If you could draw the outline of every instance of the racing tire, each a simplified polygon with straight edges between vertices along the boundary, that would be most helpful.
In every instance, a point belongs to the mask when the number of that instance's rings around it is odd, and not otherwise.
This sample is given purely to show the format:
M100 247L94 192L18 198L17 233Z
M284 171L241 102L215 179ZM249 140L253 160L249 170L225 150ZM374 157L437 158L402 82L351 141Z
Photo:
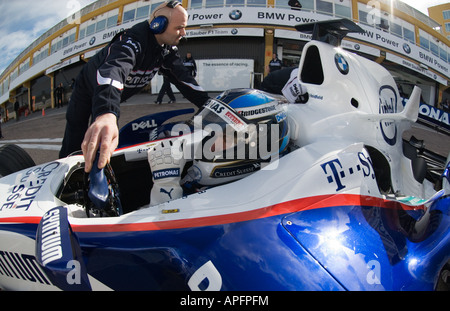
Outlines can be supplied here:
M0 147L0 178L19 171L30 167L37 166L33 160L27 152L22 148L16 145L8 144Z

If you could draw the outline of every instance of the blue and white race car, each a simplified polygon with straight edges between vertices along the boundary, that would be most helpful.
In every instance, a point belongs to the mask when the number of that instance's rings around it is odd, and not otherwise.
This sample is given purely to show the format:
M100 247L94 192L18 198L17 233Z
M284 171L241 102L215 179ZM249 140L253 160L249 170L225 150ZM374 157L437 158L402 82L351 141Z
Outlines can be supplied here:
M349 31L361 31L358 26L344 19L298 26L299 30L313 33L313 39L304 47L298 71L298 80L307 88L309 97L305 103L288 103L281 97L254 90L229 90L203 108L211 123L226 121L236 129L247 127L253 115L270 117L271 124L282 125L276 140L278 151L250 161L246 158L223 162L216 152L210 159L204 154L187 163L184 172L166 171L152 174L147 151L163 142L181 137L187 146L204 148L212 134L202 127L189 133L173 135L173 126L186 123L168 122L174 117L193 113L191 109L159 113L135 120L121 130L120 145L105 170L84 174L84 156L76 155L31 167L26 155L15 147L4 147L0 152L23 160L14 173L0 178L0 288L7 290L348 290L448 290L450 286L450 167L449 158L433 169L412 144L402 141L402 134L417 118L421 90L416 87L404 108L393 77L378 64L339 48L339 42ZM167 201L153 205L150 199L154 179L177 173L184 181L190 169L195 177L185 183L183 197L171 200L167 191ZM250 134L241 137L247 146L261 145L260 140L252 141ZM219 186L207 182L224 177ZM240 92L246 96L230 96Z

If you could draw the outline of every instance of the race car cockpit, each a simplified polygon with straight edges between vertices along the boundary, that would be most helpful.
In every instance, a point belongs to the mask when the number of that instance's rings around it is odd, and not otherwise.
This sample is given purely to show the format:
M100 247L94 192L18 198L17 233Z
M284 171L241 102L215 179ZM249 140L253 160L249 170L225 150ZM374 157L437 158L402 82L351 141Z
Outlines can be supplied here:
M152 137L150 141L137 144L131 148L123 148L124 152L116 152L104 170L93 169L90 174L84 174L83 162L74 167L66 174L66 179L57 196L66 203L84 205L87 217L96 217L117 216L131 212L144 207L152 206L211 187L222 185L244 178L260 170L289 151L290 133L286 109L287 102L284 97L270 94L256 89L232 89L224 92L207 103L203 109L183 122L165 123L147 132L147 137Z
M245 177L259 170L266 164L271 162L286 152L289 142L290 133L283 100L262 91L251 89L233 89L222 93L216 98L209 101L199 113L186 122L192 132L189 136L177 136L176 125L172 131L172 137L158 141L156 145L149 150L149 161L152 172L153 184L150 204L155 205L188 194L195 192L204 187L216 186L234 181ZM201 139L194 143L192 138L200 133ZM172 159L175 155L179 155L177 159ZM180 161L181 153L184 161ZM186 160L189 164L185 169Z

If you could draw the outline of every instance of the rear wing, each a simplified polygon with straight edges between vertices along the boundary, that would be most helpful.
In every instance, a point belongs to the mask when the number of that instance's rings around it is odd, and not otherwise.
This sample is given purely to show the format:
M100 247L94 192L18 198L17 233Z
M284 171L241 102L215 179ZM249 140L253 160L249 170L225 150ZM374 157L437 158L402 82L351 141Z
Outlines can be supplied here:
M304 24L300 24L295 26L296 30L304 33L312 35L312 40L315 40L327 43L336 46L340 46L343 38L347 36L348 33L364 33L364 30L354 22L347 19L339 19L337 20L330 20L311 23Z

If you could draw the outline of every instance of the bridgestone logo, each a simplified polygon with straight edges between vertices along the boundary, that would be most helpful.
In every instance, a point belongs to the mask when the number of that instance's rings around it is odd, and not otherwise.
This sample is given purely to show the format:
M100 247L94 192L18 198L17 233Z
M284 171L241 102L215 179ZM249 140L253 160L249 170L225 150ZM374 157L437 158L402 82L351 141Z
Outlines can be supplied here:
M276 108L275 106L270 106L264 108L256 109L245 111L239 111L239 114L244 117L268 113L273 111L277 109Z

